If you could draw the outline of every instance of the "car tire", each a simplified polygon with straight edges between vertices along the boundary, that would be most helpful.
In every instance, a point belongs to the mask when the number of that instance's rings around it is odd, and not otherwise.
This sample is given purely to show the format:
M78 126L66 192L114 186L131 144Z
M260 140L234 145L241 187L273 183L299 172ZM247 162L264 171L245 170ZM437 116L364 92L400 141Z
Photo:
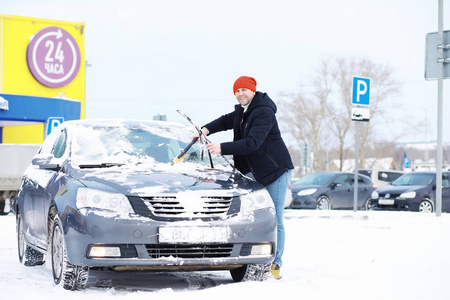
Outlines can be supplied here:
M6 215L10 212L5 212L4 210L6 206L6 200L0 197L0 215Z
M372 210L373 206L373 204L371 204L371 199L369 199L371 198L367 199L364 205L364 209L367 210L365 211Z
M331 208L331 203L330 199L326 196L322 195L324 196L320 196L317 201L317 210L330 210Z
M267 264L250 264L234 269L230 270L231 276L235 282L248 281L262 281L267 279L270 273L271 263Z
M56 285L62 285L63 288L67 290L81 290L85 289L88 278L89 268L75 265L69 262L67 258L67 254L63 230L60 220L56 217L53 223L53 226L51 238L51 265L54 281Z
M432 213L434 212L434 208L432 202L426 199L425 199L423 200L422 200L419 206L419 212L426 213Z
M44 254L30 247L26 241L23 228L23 221L20 213L17 213L16 218L16 227L18 246L18 251L19 261L26 266L31 267L45 264Z

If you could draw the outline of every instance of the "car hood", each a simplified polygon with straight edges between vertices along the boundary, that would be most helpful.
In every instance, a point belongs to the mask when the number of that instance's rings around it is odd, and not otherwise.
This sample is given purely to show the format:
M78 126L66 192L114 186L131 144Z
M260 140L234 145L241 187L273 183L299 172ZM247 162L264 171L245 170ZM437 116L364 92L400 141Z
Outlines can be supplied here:
M147 196L165 194L173 194L185 191L208 191L208 194L217 194L238 195L247 193L254 190L263 188L259 184L238 172L232 172L217 170L170 168L161 169L137 168L131 168L124 166L116 166L108 168L83 169L73 170L70 174L84 185L88 187L107 190L133 196Z
M377 190L378 194L382 194L384 195L389 193L390 194L400 194L408 191L412 191L424 188L424 186L417 185L409 186L397 186L390 185L386 186Z

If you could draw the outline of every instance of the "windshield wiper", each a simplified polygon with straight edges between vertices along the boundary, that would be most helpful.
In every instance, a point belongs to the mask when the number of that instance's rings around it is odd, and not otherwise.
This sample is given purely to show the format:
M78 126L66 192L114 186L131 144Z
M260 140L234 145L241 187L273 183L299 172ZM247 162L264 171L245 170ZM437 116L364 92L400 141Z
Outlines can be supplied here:
M122 166L125 164L123 163L101 163L99 164L89 164L79 165L80 168L107 168L115 166Z

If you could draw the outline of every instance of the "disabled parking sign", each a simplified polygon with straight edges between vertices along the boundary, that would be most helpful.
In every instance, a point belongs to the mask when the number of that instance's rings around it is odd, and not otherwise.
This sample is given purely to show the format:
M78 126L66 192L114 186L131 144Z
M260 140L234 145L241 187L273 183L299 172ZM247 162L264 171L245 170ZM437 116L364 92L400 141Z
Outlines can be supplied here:
M370 78L353 77L352 99L352 104L357 105L370 105Z

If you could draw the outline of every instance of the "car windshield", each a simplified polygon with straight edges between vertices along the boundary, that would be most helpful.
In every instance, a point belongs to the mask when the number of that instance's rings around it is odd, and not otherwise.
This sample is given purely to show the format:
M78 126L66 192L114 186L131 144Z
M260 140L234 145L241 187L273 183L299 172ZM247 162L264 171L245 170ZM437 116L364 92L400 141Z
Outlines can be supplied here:
M72 132L72 143L71 158L73 163L81 167L98 166L102 165L106 166L128 164L154 163L163 164L172 164L175 158L179 156L185 148L192 140L194 132L188 128L174 123L167 122L167 125L139 124L130 125L125 123L111 124L78 125ZM206 167L211 167L210 158L203 144L196 142L188 151L185 157L177 163L181 164L186 163L200 164ZM212 158L214 168L231 168L231 166L224 158L219 155L213 155Z
M398 186L408 186L423 185L429 185L435 176L434 174L420 173L409 173L403 175L396 180L391 183L391 185Z
M335 175L336 174L328 173L313 173L315 174L311 174L307 175L295 182L295 185L324 185L328 183Z

